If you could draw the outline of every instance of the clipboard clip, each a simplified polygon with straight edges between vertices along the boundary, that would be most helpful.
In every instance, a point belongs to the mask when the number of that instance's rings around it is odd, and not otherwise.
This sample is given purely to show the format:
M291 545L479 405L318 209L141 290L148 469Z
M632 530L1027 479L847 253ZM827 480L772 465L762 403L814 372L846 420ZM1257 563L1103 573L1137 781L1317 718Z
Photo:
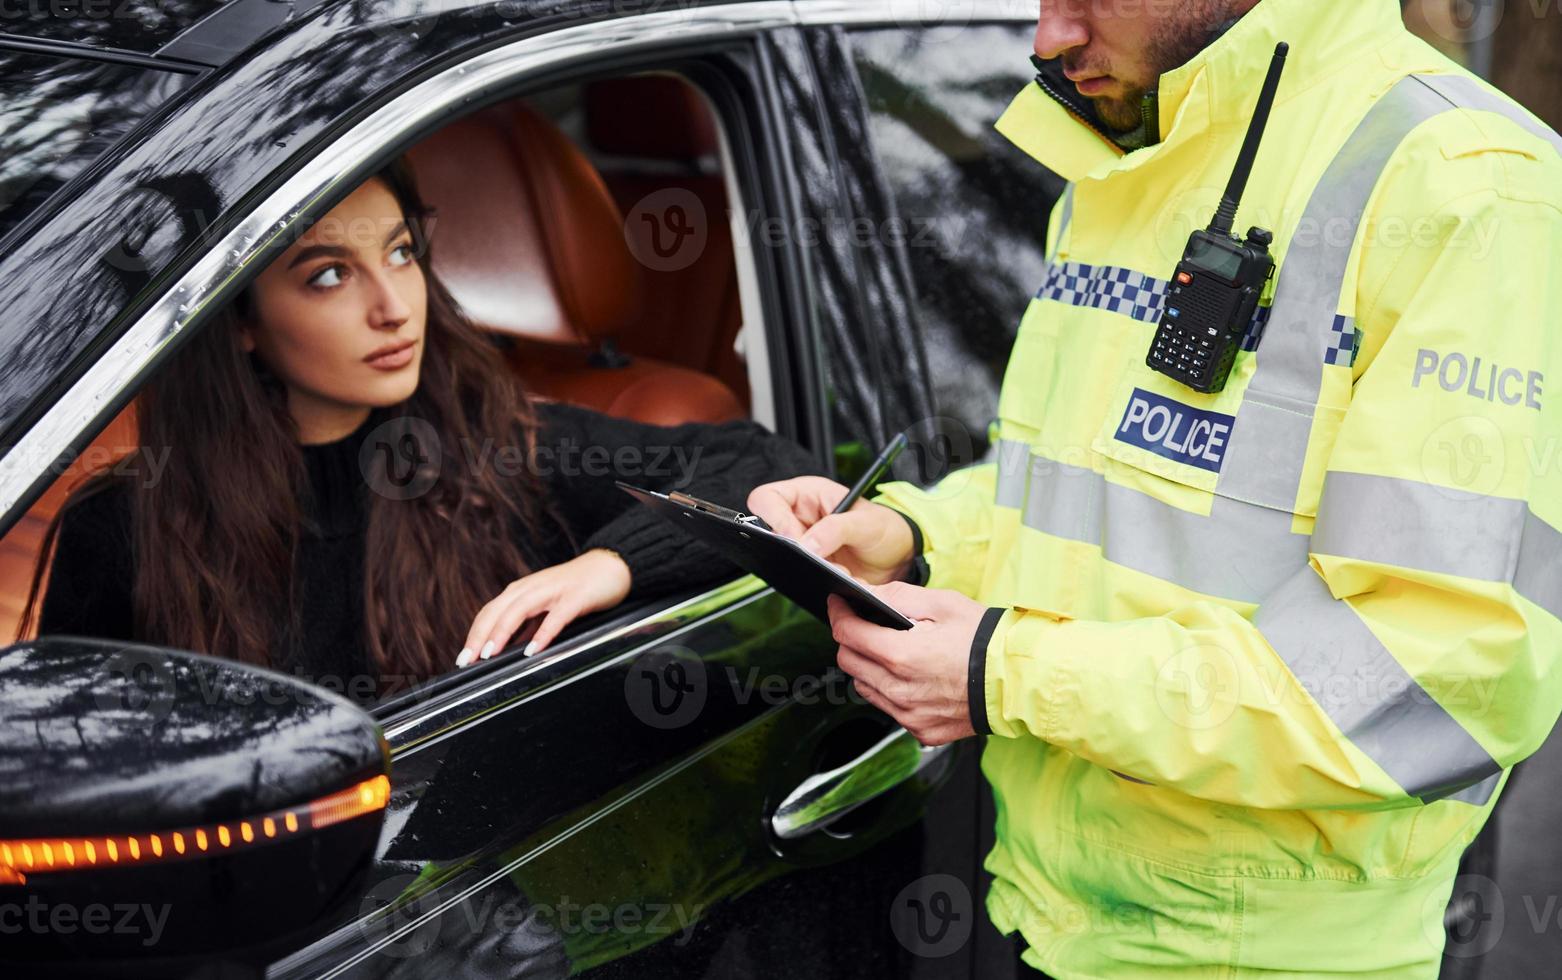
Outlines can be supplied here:
M676 491L667 493L668 499L702 512L734 522L769 530L769 526L761 518L738 511Z

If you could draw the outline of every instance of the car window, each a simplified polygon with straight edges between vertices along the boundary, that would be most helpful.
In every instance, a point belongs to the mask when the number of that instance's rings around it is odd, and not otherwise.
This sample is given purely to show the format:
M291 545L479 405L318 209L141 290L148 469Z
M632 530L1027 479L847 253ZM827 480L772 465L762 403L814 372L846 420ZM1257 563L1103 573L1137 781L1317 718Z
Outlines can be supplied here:
M149 113L190 82L194 75L101 62L0 51L0 242L56 192Z
M762 340L760 311L742 295L739 280L753 253L728 217L739 194L725 132L713 103L691 81L662 73L598 79L510 100L452 121L409 149L405 157L425 204L433 270L484 341L492 371L515 374L530 394L649 424L718 423L751 416L770 380L749 357L740 333ZM9 638L19 626L39 556L49 553L46 532L86 473L110 469L121 484L168 479L170 455L142 446L137 417L147 400L143 393L129 405L0 543L0 629ZM608 476L655 487L659 479L692 477L698 454L681 445L617 447ZM117 562L124 536L112 505L85 503L73 540L76 568L95 541ZM296 662L286 668L361 701L374 699L366 674ZM608 446L551 447L530 462L560 472L594 466L592 453ZM93 620L130 626L127 600L68 619L89 636ZM354 592L350 587L315 594L304 608L345 607ZM379 696L406 694L415 678L380 676ZM373 486L380 494L405 499L429 489L418 490ZM488 457L494 467L515 465L503 444ZM163 417L174 446L196 442L196 424L187 440ZM439 660L451 674L462 637ZM56 595L102 598L94 592L64 586ZM62 581L57 560L40 596ZM590 630L624 607L579 624ZM561 219L575 231L570 237L551 233ZM198 330L233 329L219 317ZM360 452L356 469L369 472Z
M1064 182L1020 152L993 129L993 122L1033 75L1028 59L1032 28L1018 24L864 30L851 33L852 54L868 107L872 147L908 231L904 250L915 295L915 309L926 343L935 413L959 421L970 433L976 458L986 450L987 424L995 414L999 387L1022 313L1043 275L1047 218Z

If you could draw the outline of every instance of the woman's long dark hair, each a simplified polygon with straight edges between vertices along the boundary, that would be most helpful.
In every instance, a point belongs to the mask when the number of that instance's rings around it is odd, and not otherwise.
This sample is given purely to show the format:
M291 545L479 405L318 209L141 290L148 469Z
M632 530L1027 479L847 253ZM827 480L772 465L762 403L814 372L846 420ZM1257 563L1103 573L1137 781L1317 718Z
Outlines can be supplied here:
M296 556L310 490L303 455L281 383L240 342L239 321L253 309L247 292L176 354L137 398L140 445L170 450L163 476L148 488L132 483L131 538L136 569L133 586L134 631L138 640L274 666L287 662L275 624L287 621L294 644L299 638ZM383 682L426 678L449 667L480 607L529 570L515 542L542 521L558 523L531 469L502 479L471 447L520 444L530 460L537 422L523 389L432 271L427 234L431 212L420 199L408 164L399 159L375 175L397 199L412 232L417 259L427 282L427 322L419 385L407 402L373 412L376 427L396 419L417 420L404 431L434 433L439 469L413 477L429 488L415 495L368 493L364 581L365 647ZM73 503L104 488L112 476L105 469L79 486L48 528L18 635L26 635L38 612L40 585L60 523ZM375 452L362 459L369 487L406 485L405 472L392 482L393 454Z

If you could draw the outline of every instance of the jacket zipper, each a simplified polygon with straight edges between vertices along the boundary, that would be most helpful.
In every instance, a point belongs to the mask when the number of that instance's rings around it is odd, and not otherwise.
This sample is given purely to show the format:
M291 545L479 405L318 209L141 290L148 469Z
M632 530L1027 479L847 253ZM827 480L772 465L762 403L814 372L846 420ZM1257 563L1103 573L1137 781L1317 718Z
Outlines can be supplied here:
M1038 73L1035 79L1037 85L1050 97L1064 108L1071 116L1104 141L1120 156L1126 155L1124 150L1065 96L1054 88L1044 74Z

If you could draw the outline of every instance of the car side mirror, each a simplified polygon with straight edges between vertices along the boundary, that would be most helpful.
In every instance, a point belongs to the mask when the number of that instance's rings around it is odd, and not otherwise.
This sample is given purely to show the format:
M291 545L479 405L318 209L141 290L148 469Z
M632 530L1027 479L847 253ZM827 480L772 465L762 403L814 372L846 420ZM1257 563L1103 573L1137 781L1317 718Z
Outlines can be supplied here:
M5 960L26 973L177 977L258 974L262 964L309 941L330 924L335 910L357 901L377 844L389 791L389 749L374 719L343 698L277 672L202 655L94 640L49 638L0 649L0 929Z

